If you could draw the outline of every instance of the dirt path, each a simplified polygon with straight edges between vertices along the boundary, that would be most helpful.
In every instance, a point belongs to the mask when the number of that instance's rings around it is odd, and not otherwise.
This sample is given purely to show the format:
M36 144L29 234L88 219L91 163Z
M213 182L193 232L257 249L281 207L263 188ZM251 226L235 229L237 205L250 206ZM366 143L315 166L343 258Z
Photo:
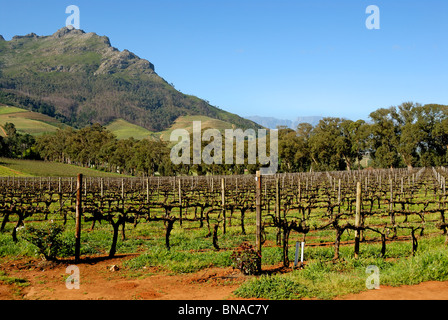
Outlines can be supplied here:
M142 273L133 273L128 270L124 271L120 268L125 258L119 258L78 264L80 276L80 289L66 289L65 280L70 275L65 272L67 267L70 263L53 265L46 263L34 268L36 262L30 263L23 261L1 265L1 269L6 271L9 277L26 279L30 282L29 286L21 289L18 295L17 285L0 285L0 299L59 300L125 300L144 299L181 300L219 300L236 298L231 294L239 285L247 279L231 268L211 268L191 274L171 275L156 269L149 269ZM118 270L110 271L112 265L118 266Z
M8 136L4 128L2 128L4 127L0 125L0 128L3 133L4 137L8 137Z
M100 258L84 261L78 265L80 273L80 289L66 289L65 281L68 276L65 269L71 262L57 263L40 262L24 260L7 262L0 265L0 271L6 272L7 276L28 280L30 285L26 287L20 287L15 284L0 284L0 300L24 299L33 300L132 300L136 299L151 300L212 300L237 299L232 292L248 279L231 268L211 268L190 274L183 274L171 275L155 268L149 268L142 272L131 272L121 268L123 261L133 256L123 256L112 259ZM339 297L335 300L448 300L448 282L441 282L433 281L411 286L391 287L386 286L356 294ZM113 265L118 266L118 270L110 271Z

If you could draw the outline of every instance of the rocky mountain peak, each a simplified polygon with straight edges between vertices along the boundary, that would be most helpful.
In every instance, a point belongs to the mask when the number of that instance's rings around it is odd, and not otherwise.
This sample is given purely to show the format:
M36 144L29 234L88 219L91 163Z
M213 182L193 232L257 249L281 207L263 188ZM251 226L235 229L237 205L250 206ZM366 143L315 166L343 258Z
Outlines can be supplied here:
M73 28L74 27L68 26L70 27L64 27L55 32L52 36L54 38L60 38L64 37L68 35L79 35L84 34L86 33L82 30Z

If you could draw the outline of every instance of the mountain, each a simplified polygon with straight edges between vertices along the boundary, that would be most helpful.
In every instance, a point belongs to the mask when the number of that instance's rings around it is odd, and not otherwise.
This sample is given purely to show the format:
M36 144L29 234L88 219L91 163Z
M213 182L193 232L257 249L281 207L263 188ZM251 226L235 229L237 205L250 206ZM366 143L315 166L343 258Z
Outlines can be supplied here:
M67 124L78 128L94 123L106 125L120 119L153 132L163 131L171 127L180 116L205 116L227 122L239 128L261 128L258 124L220 109L197 97L181 93L156 73L154 65L148 61L140 58L128 50L120 51L112 46L108 37L65 27L49 36L39 36L33 33L23 36L15 36L8 42L0 35L0 103L45 114Z
M249 116L245 118L265 127L271 129L275 129L279 126L286 126L290 128L295 130L298 124L303 123L309 123L314 126L318 124L323 117L319 116L310 116L298 117L294 120L279 119L272 117Z

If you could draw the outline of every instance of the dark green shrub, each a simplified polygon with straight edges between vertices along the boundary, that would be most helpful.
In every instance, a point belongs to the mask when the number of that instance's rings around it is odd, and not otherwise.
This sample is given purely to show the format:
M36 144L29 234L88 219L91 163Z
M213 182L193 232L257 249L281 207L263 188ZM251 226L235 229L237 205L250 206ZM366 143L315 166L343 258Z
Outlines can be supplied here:
M234 250L230 257L232 263L232 267L239 269L246 275L254 275L259 273L259 267L261 260L261 256L258 254L253 246L247 243L242 243L239 247Z
M65 244L62 238L62 232L64 231L64 227L60 225L53 222L49 222L37 227L32 225L27 225L21 233L23 239L24 239L37 247L39 253L43 255L45 259L50 261L55 260L58 254L63 248Z

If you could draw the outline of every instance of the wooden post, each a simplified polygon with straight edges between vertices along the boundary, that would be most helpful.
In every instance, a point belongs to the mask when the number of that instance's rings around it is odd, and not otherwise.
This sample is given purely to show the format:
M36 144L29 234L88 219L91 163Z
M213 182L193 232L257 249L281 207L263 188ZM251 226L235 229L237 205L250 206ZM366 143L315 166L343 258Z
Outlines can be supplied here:
M446 180L445 176L442 177L443 189L443 195L447 194L446 193Z
M355 224L355 228L359 228L360 227L361 217L361 182L357 181L356 198L356 205ZM355 254L354 252L355 258L358 258L359 252L360 231L360 230L356 229L355 232Z
M261 222L262 219L261 214L261 192L262 180L260 171L257 171L256 174L256 249L260 257L259 261L257 262L258 266L258 272L261 272Z
M338 182L338 204L340 208L341 198L341 179L339 179Z
M221 199L222 205L223 223L223 234L226 234L226 217L225 200L225 180L223 177L221 180Z
M149 203L149 179L146 179L146 202Z
M179 224L182 228L182 195L181 184L181 180L179 177L178 184L178 194L179 212Z
M58 188L59 204L59 212L61 212L63 204L63 196L62 192L61 177L59 177L58 182ZM26 183L26 180L25 181Z
M277 217L279 224L281 219L280 206L280 181L277 177L276 182L276 194L275 209L275 213ZM280 226L279 225L277 232L277 245L281 245L281 244L282 238L281 240L282 235L282 231Z
M75 262L78 262L80 257L81 234L81 227L82 205L82 185L83 185L82 181L83 176L82 174L78 174L77 183L76 204L76 215L75 236Z
M393 183L392 179L389 180L390 186L390 196L389 211L392 225L395 225L395 221L393 211Z
M393 193L393 180L391 179L389 180L390 184L390 199L389 210L390 220L393 227L394 233L393 238L395 238L397 234L397 229L395 225L396 224L395 219L395 217L393 207L394 198Z

